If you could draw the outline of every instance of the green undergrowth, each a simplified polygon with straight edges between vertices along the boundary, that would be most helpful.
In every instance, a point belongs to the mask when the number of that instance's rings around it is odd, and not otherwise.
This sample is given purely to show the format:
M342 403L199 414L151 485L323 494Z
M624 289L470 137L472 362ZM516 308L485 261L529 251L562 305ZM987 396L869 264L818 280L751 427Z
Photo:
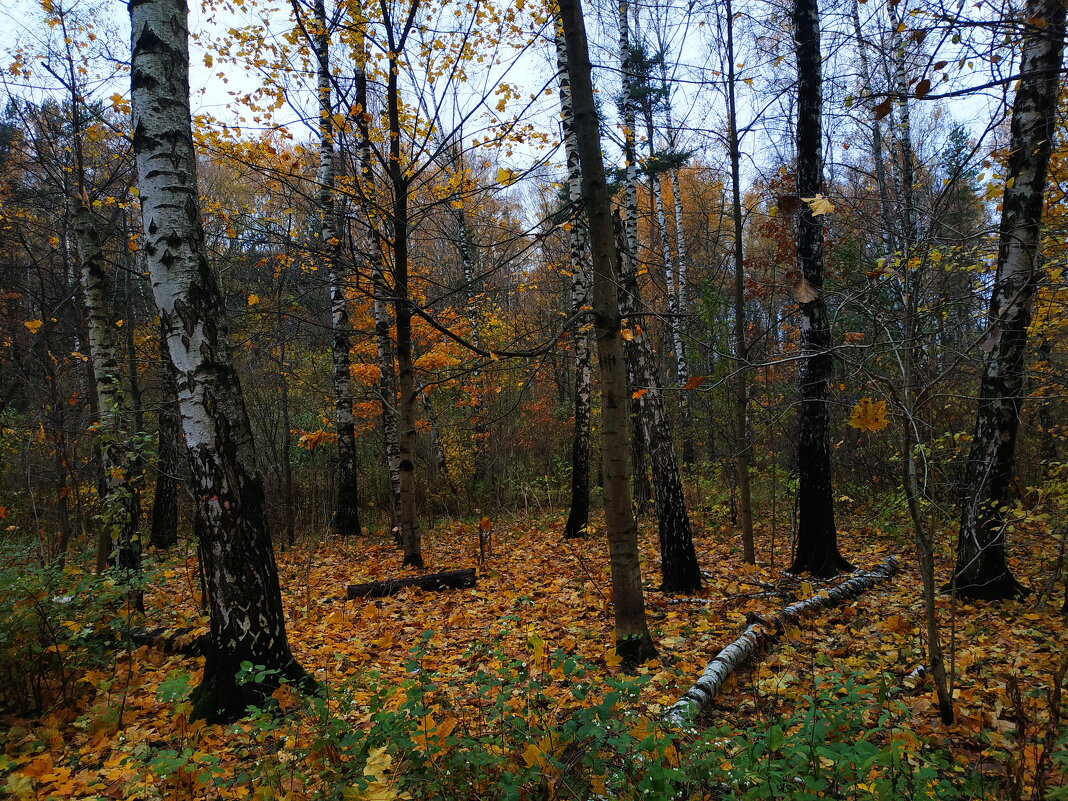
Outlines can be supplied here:
M465 656L467 668L444 676L423 667L429 634L411 656L403 684L390 687L372 672L337 685L322 697L301 697L283 684L271 709L251 710L248 718L221 731L188 721L191 675L175 671L161 687L161 699L173 704L175 726L169 742L147 741L130 746L125 765L137 778L124 789L133 798L269 798L392 801L396 799L784 799L996 799L996 787L985 787L974 766L954 762L947 752L909 733L907 707L887 697L885 690L841 673L826 673L786 717L744 728L731 726L729 712L718 714L721 721L684 732L667 727L639 705L640 689L648 677L611 677L562 653L538 653L545 646L534 638L529 661L506 661L495 649L473 648ZM264 680L263 670L247 664L244 679ZM209 745L221 734L228 754L221 758Z

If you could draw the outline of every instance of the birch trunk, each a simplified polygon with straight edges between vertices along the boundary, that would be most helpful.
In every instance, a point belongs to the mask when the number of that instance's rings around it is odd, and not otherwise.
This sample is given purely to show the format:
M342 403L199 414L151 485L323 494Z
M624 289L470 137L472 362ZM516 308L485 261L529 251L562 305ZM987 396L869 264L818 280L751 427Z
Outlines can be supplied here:
M576 141L582 177L582 194L589 227L593 270L592 303L601 385L601 424L605 521L610 553L616 650L627 669L657 655L646 621L637 542L637 529L631 504L628 461L626 368L623 355L620 314L617 291L616 252L607 183L605 178L597 114L591 76L592 70L580 0L561 0L557 8L566 46L567 73L570 80Z
M575 360L575 396L571 486L571 499L563 536L573 538L586 534L589 519L592 403L591 392L590 325L581 318L572 329L572 350ZM572 275L570 303L575 313L586 307L590 301L589 275L586 266L588 239L582 197L582 178L574 125L570 80L568 75L566 45L559 32L555 38L559 74L562 127L567 164L568 196L572 211L569 239Z
M623 316L629 318L626 351L636 391L642 393L638 399L642 429L651 465L657 512L661 556L662 590L666 592L694 592L701 587L700 570L693 545L691 528L669 423L665 410L662 389L648 338L638 321L642 303L636 274L637 220L637 204L634 129L636 122L636 104L633 97L634 81L631 69L633 58L629 34L628 4L625 0L619 4L620 50L623 80L624 130L628 183L626 190L627 219L625 225L626 243L620 263L621 292L619 302Z
M1046 183L1055 130L1058 91L1065 36L1065 5L1059 0L1030 0L1022 17L1027 27L1021 57L1019 83L1012 110L1006 189L1003 197L997 270L989 310L989 349L981 381L978 411L966 472L954 581L962 597L987 600L1019 596L1027 591L1010 572L1005 553L1006 512L1011 500L1010 482L1015 466L1015 451L1021 407L1026 391L1026 356L1033 295L1041 276L1040 236Z
M165 333L161 328L159 340L163 395L157 414L157 463L150 536L150 544L156 549L168 549L177 545L179 475L181 471L181 456L180 452L182 425L177 395L177 379L167 348Z
M818 610L831 607L856 598L866 590L893 576L897 569L897 560L891 557L871 570L862 572L825 592L795 603L768 617L760 616L746 628L738 638L724 649L708 664L700 677L680 699L663 713L663 718L669 723L676 726L690 725L699 714L706 710L720 690L725 680L737 669L757 659L775 638L777 631L794 624L804 616Z
M356 105L355 122L360 135L358 168L359 174L358 191L364 202L364 212L368 219L368 231L365 251L369 256L372 288L375 339L380 376L378 389L380 398L385 462L389 477L391 521L390 527L399 543L401 510L400 475L401 458L399 440L396 368L392 317L390 306L393 296L387 283L383 262L382 241L370 221L375 182L369 121L366 67L367 55L361 52L357 57L355 80L355 95Z
M853 568L838 551L832 494L828 391L832 364L829 320L823 293L823 239L821 221L803 201L797 215L797 261L798 275L796 299L799 303L801 360L799 364L800 403L798 409L798 515L797 548L790 570L828 577ZM798 77L798 117L796 137L797 194L799 198L812 198L822 190L823 173L821 129L822 91L819 12L817 0L794 0L793 19Z
M400 541L403 552L403 564L422 568L421 536L416 508L415 483L415 448L417 436L416 423L418 397L414 369L412 334L412 312L410 307L408 238L410 185L401 160L401 139L402 135L399 75L401 68L399 61L408 34L412 30L417 3L413 3L409 17L402 25L398 36L390 19L385 26L389 50L389 70L386 83L386 103L389 137L388 179L392 193L391 236L390 243L393 257L394 309L396 324L396 356L398 372L399 518Z
M336 535L344 537L360 534L357 469L356 462L355 422L351 384L351 368L350 311L340 270L340 234L335 206L336 184L332 90L330 67L330 41L324 0L315 0L313 7L313 29L308 33L316 61L318 110L319 158L317 177L321 252L327 276L331 313L331 352L338 459L338 484L333 530ZM294 9L299 13L295 0Z
M102 540L109 565L125 570L137 570L140 566L141 547L139 541L136 497L131 481L133 465L129 438L123 430L123 414L126 406L115 336L116 327L107 298L108 290L107 263L102 248L98 224L88 205L88 199L84 194L75 204L73 227L82 274L82 285L87 321L87 341L99 417L97 431L101 464L101 498Z
M132 75L133 145L139 179L146 260L177 380L183 428L190 457L198 513L198 549L209 610L211 635L201 683L194 694L194 715L212 720L232 720L240 716L249 704L262 704L281 680L312 683L290 653L274 556L264 514L263 481L255 471L253 437L238 378L231 358L222 297L206 252L200 218L189 101L187 8L183 0L135 0L129 7L132 29ZM269 670L264 679L239 685L234 679L245 661Z
M730 162L731 166L732 201L734 239L733 246L734 276L734 344L735 366L734 399L735 465L739 489L738 520L741 531L744 562L755 564L755 551L750 480L751 453L748 411L749 390L748 383L748 356L744 275L743 224L740 182L740 142L737 124L737 110L735 88L734 18L731 0L727 0L726 7L727 54L728 70L727 88Z
M475 291L476 273L476 260L472 235L465 212L462 206L456 210L458 242L467 302L466 307L466 314L470 330L471 342L481 350L480 322L477 305L477 295ZM485 477L485 456L487 435L486 431L483 389L481 370L476 366L470 374L473 387L475 404L472 410L473 443L474 451L472 462L471 480L476 489ZM463 170L462 161L457 157L457 169ZM463 203L462 197L459 202Z

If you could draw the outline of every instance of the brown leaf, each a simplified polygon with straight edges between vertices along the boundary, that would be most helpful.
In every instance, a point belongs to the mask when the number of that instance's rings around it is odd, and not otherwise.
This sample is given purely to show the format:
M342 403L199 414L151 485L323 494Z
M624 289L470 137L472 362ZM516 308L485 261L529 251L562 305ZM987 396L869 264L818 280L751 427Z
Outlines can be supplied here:
M916 85L915 92L915 96L918 98L922 98L929 93L931 86L931 81L925 78Z
M801 304L813 302L819 297L818 291L806 280L802 274L797 271L791 271L785 276L786 280L790 282L790 291L794 299Z
M886 98L874 107L875 120L880 120L887 116L891 110L891 102L890 98Z
M995 325L991 330L986 340L980 346L982 351L987 354L991 353L997 345L1001 337L1001 330L999 325Z
M699 388L704 382L706 380L706 376L692 376L687 379L682 388L684 390L693 390Z
M945 68L948 64L948 62L943 60L944 61L939 61L934 64L932 68L937 71L937 70L941 70Z

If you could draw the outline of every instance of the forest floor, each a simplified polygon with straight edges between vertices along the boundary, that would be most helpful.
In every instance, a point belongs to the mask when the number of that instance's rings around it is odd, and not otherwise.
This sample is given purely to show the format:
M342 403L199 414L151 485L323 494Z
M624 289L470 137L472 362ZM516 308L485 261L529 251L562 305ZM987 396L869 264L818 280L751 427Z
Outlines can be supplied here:
M309 541L278 555L290 641L298 660L325 685L347 687L346 701L333 709L344 726L363 730L383 704L382 688L409 686L415 673L433 677L422 742L443 743L457 725L464 729L492 703L478 686L501 665L560 679L560 652L588 666L590 684L619 671L613 653L607 545L597 531L585 540L562 540L562 519L548 514L533 520L493 520L492 554L479 564L478 521L452 522L424 532L424 553L429 571L478 567L478 584L474 589L436 592L411 589L380 600L345 600L344 585L408 575L392 542L378 535L345 541ZM795 720L819 698L849 696L845 686L878 687L877 706L895 708L912 749L936 749L950 756L940 770L970 775L997 798L1041 798L1042 788L1064 786L1066 777L1052 750L1067 714L1055 684L1063 681L1068 635L1061 609L1061 587L1042 593L1053 572L1059 544L1037 529L1013 534L1014 570L1036 593L1021 602L973 605L941 597L938 604L955 690L957 723L941 726L930 683L907 677L924 660L922 603L910 537L873 529L844 527L840 534L841 549L858 567L871 568L891 554L900 558L901 572L849 603L820 613L784 635L759 664L738 674L717 698L706 722L744 736L777 720ZM271 757L283 766L318 736L315 715L298 715L271 739L248 728L190 724L178 696L197 679L200 660L143 646L117 652L114 665L86 672L79 702L30 720L7 716L0 740L0 789L19 799L309 797L308 779L277 777L276 792L260 797L246 787L251 766ZM741 633L747 612L772 612L827 585L784 574L789 543L779 540L776 567L743 565L738 540L697 518L697 550L708 579L700 595L680 600L657 591L654 521L641 525L647 608L661 659L642 667L643 683L628 702L653 718L686 690L716 653ZM206 624L200 616L194 551L160 561L157 585L147 593L147 624L175 629ZM543 741L520 755L535 770L556 752ZM403 798L372 781L370 790L337 795L346 799ZM558 720L567 706L584 703L570 695L543 713ZM758 526L758 554L770 553L768 528ZM949 578L948 544L939 561L939 578ZM279 706L295 710L300 702L283 692ZM877 798L854 790L839 797ZM724 753L721 767L731 768L731 753Z

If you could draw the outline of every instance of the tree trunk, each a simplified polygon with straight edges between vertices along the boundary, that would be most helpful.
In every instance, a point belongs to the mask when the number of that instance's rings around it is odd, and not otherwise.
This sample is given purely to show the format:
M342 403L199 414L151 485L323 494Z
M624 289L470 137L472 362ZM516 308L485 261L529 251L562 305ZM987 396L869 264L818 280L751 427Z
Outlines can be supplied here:
M181 448L182 425L177 395L177 379L167 348L164 332L161 325L160 338L160 349L163 395L157 415L157 463L150 536L150 544L156 549L168 549L177 545L179 476L182 471Z
M628 318L626 353L637 393L644 439L651 465L657 512L661 556L662 590L666 592L694 592L701 587L700 570L693 545L691 528L669 423L664 406L663 395L650 344L637 316L641 309L641 299L636 273L637 192L628 187L625 254L620 261L620 307L624 316ZM635 122L632 75L630 69L633 58L629 41L628 4L625 0L619 6L620 44L624 91L625 154L630 178L635 155L632 130Z
M417 587L423 590L463 589L476 586L477 576L474 567L420 576L398 579L391 579L366 583L346 585L346 599L351 600L365 598L378 598L390 596L405 588Z
M390 20L385 24L389 48L389 70L386 89L386 107L390 140L388 174L393 197L391 242L393 259L394 299L396 326L396 355L398 372L399 516L400 540L403 553L403 564L422 568L421 535L417 516L415 489L415 448L417 436L416 423L418 395L414 371L412 344L412 312L410 306L408 244L409 211L408 207L410 186L401 161L401 104L399 81L400 66L399 61L407 36L414 24L414 12L417 4L413 3L410 16L403 24L399 37Z
M1030 0L1022 17L1027 27L1021 57L1020 78L1012 112L1006 187L1003 199L997 270L990 301L988 351L980 387L979 404L966 473L954 581L961 597L985 600L1016 597L1027 591L1009 570L1005 551L1006 511L1011 502L1010 481L1013 474L1021 405L1025 394L1027 337L1034 291L1041 277L1040 234L1047 175L1055 129L1058 90L1065 35L1065 7L1061 0Z
M368 219L368 229L364 244L370 265L375 339L380 376L378 388L380 401L385 461L389 477L390 509L390 527L399 541L401 511L400 470L401 457L398 430L397 382L392 318L390 304L394 297L387 284L383 261L382 240L370 220L373 216L371 199L374 195L375 178L369 121L366 67L366 53L358 54L355 78L355 122L360 135L358 168L359 172L358 191L364 202L364 212Z
M575 368L574 428L571 467L571 499L563 536L571 538L585 535L589 521L591 441L591 391L590 328L585 319L579 319L571 331ZM586 263L588 248L588 234L585 223L585 211L582 205L582 179L579 156L575 135L570 81L567 71L566 43L559 33L555 37L560 84L560 98L563 136L567 161L568 197L571 208L571 228L569 235L572 276L570 305L576 313L590 303L589 278Z
M728 74L727 85L729 149L730 153L734 239L733 246L734 274L734 336L735 374L734 389L735 469L737 476L739 493L738 520L741 531L744 561L755 565L755 551L750 480L751 451L748 412L749 389L748 384L748 356L745 297L742 201L740 187L740 143L737 122L737 111L735 90L734 18L731 0L727 0L725 23L727 35L727 54Z
M593 269L592 304L601 383L601 423L605 518L611 563L616 650L627 669L657 655L646 621L637 542L637 530L631 504L628 459L626 367L623 354L616 270L617 259L607 183L605 179L597 113L591 77L592 72L580 0L560 0L558 11L566 46L567 71L571 86L576 141L582 176L582 193L589 226Z
M801 201L797 216L797 264L796 299L799 303L801 360L799 364L800 403L798 409L798 515L797 548L790 570L828 577L853 568L838 551L832 494L828 391L832 365L829 319L823 294L823 239L821 223L807 203ZM797 194L799 198L813 198L822 189L823 177L821 127L822 93L819 13L817 0L794 0L793 13L798 80L798 118L796 138Z
M898 569L895 557L890 557L873 569L859 574L824 592L795 603L768 617L757 615L738 638L724 649L710 662L693 686L674 704L661 715L665 721L676 726L689 724L710 705L728 676L740 667L756 659L785 627L796 624L803 616L817 610L828 608L856 598L866 590L894 575Z
M132 463L129 438L123 428L125 403L115 335L115 322L111 315L107 298L108 283L107 264L101 245L101 235L85 194L76 203L73 225L79 259L82 266L82 283L88 328L88 350L94 376L94 387L99 417L98 435L102 474L101 516L103 529L114 550L106 556L109 565L125 570L138 570L140 566L140 543L137 529L136 498L131 482Z
M131 3L133 146L138 170L146 259L177 379L177 389L199 511L197 527L198 549L209 608L211 635L202 681L194 694L193 716L216 720L234 720L251 704L262 704L281 680L313 684L293 657L287 640L277 570L265 517L263 480L255 471L254 445L250 423L230 353L223 300L206 251L200 218L189 101L187 8L182 0L141 0ZM235 678L245 661L268 671L261 681L238 684Z
M317 175L320 234L320 244L327 276L331 313L331 350L338 460L338 485L333 528L335 535L343 537L360 534L358 483L351 375L350 311L340 271L340 233L335 206L335 179L333 106L330 67L330 41L324 0L314 0L314 30L309 32L317 69L319 159Z

